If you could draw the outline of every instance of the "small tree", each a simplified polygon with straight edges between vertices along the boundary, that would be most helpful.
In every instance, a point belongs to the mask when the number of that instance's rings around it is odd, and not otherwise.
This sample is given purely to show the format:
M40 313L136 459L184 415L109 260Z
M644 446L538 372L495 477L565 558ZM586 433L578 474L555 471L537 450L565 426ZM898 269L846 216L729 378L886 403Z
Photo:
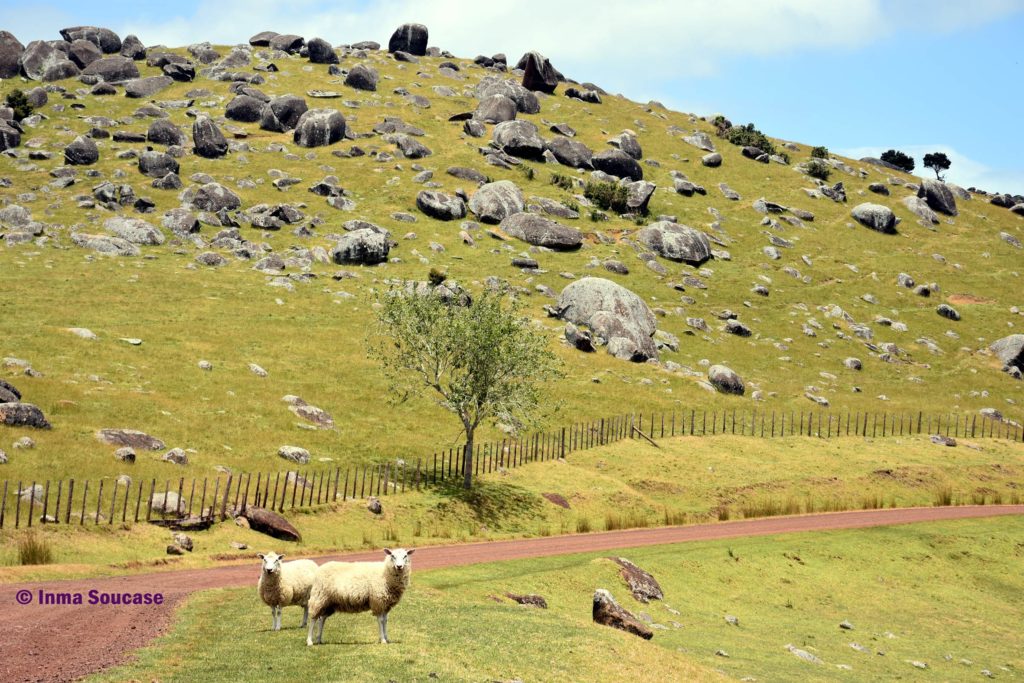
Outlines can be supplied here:
M19 89L15 89L6 96L6 105L13 109L14 120L19 122L32 114L34 108L23 91Z
M830 155L829 150L824 146L817 146L811 149L810 156L811 158L824 159L828 159Z
M463 469L464 486L468 489L472 484L474 436L477 428L486 421L500 421L519 429L533 422L541 412L543 395L539 387L544 381L561 376L558 359L548 348L547 337L522 315L522 305L513 298L506 305L506 292L489 290L470 303L467 297L451 296L452 289L413 284L409 287L391 290L380 303L376 337L370 341L370 355L378 360L391 385L393 399L400 402L416 395L428 395L440 406L458 417L465 439Z
M915 167L915 162L912 157L900 151L894 149L890 149L883 153L879 159L884 162L892 165L908 173L912 172Z
M935 173L938 180L943 180L942 172L948 170L951 166L951 161L945 153L939 152L926 154L923 159L924 167L932 169Z

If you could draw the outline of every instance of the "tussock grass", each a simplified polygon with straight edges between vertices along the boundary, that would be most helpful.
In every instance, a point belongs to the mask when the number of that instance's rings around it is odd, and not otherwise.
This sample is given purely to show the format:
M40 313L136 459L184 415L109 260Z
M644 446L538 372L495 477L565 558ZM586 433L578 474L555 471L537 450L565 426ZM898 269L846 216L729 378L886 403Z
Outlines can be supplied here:
M43 565L52 563L54 559L54 552L50 542L44 535L33 532L28 532L19 538L17 548L19 565Z

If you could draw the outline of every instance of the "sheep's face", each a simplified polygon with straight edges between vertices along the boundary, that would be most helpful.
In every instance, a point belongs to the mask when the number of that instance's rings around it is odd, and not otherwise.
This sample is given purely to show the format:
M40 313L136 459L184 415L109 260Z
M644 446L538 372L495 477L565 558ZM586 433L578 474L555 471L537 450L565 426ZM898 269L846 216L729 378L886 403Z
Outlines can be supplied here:
M385 553L387 557L386 562L390 564L396 571L401 572L407 568L411 569L411 556L415 550L408 550L399 548L397 549L385 549Z
M281 565L284 555L278 555L272 552L267 554L258 554L262 562L262 569L265 574L274 574L280 571Z

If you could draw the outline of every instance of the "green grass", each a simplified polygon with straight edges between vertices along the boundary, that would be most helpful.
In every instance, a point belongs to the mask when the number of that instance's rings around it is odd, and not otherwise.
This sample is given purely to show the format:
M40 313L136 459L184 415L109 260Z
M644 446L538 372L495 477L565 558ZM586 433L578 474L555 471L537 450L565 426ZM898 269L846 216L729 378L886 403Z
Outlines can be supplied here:
M797 534L633 549L621 553L657 577L666 600L644 605L633 600L618 577L618 567L597 553L415 573L410 591L390 617L391 646L375 644L376 624L368 614L336 616L328 619L323 647L306 648L296 609L289 610L283 632L269 632L266 612L252 589L209 591L189 599L171 632L140 652L138 661L88 680L272 680L283 674L299 679L345 676L352 680L428 680L432 672L441 680L716 680L719 671L732 680L750 676L759 680L862 681L915 679L972 680L987 668L999 678L1014 680L1024 667L1018 626L1024 617L1024 578L1018 569L1024 555L1022 518L1001 518L810 534ZM661 626L650 643L590 622L591 595L596 588L608 588L628 610L646 613ZM544 595L549 610L526 609L500 597L507 591ZM823 664L806 663L784 649L789 644L814 654ZM928 672L915 670L910 661L926 662ZM726 614L738 617L738 627L725 622ZM854 631L839 629L841 621L851 621ZM851 648L851 642L868 649L866 654Z
M305 508L286 514L304 536L296 551L308 555L376 547L389 542L419 545L693 523L784 514L940 504L1022 502L1019 484L1024 467L1024 454L1016 444L988 439L953 449L935 446L922 437L878 440L849 438L826 440L792 437L765 440L730 436L710 438L688 437L662 440L660 449L635 440L570 455L567 460L538 463L481 478L478 486L468 493L455 483L383 498L384 515L368 513L364 501L350 501L314 511ZM146 524L33 527L53 547L55 565L19 568L14 548L23 532L0 531L0 582L213 565L235 556L281 548L280 542L226 522L192 535L197 549L184 558L167 559L164 552L171 535L166 530ZM552 503L543 494L564 496L569 510ZM251 550L241 552L230 549L230 541L246 542ZM948 499L936 500L941 492L948 492Z

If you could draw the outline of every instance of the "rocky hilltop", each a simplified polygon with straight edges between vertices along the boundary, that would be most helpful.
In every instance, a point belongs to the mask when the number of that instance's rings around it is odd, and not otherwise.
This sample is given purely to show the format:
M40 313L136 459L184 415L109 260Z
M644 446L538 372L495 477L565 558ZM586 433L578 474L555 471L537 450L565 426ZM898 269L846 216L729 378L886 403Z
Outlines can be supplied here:
M87 26L62 29L60 40L30 42L0 31L0 95L23 91L28 110L0 106L0 279L7 293L3 371L42 407L21 402L21 393L9 383L0 414L9 425L73 425L88 435L123 413L156 423L127 426L174 431L156 411L123 410L117 401L188 401L181 373L211 371L215 365L193 354L212 349L245 369L255 348L282 364L304 367L324 350L302 342L310 329L274 329L274 352L250 338L275 324L244 306L258 297L344 311L344 324L333 331L346 383L372 384L373 367L357 362L374 295L397 282L424 279L432 266L472 289L505 283L530 300L533 315L548 328L571 370L565 393L576 413L619 404L623 389L636 404L707 405L786 410L1015 411L1024 359L1024 335L1016 334L1024 198L911 177L875 159L811 158L809 145L763 137L762 146L731 143L731 121L670 111L655 101L643 105L565 76L542 53L460 57L431 45L427 27L410 23L397 28L385 46L371 40L338 45L324 39L265 31L241 45L146 46L138 37ZM163 334L169 316L190 330L145 371L131 374L118 350L137 336ZM197 323L202 289L229 281L239 304L216 315L234 320L237 349ZM116 370L126 371L112 404L47 420L52 409L92 402L68 387ZM125 266L159 280L162 290L112 283ZM102 295L124 301L93 301L76 281L101 271ZM345 429L383 399L380 389L355 398L362 404ZM337 414L347 401L337 387L318 400ZM135 335L125 319L100 330L116 309L133 312ZM257 400L254 409L279 414L280 395ZM156 395L128 396L137 383Z

